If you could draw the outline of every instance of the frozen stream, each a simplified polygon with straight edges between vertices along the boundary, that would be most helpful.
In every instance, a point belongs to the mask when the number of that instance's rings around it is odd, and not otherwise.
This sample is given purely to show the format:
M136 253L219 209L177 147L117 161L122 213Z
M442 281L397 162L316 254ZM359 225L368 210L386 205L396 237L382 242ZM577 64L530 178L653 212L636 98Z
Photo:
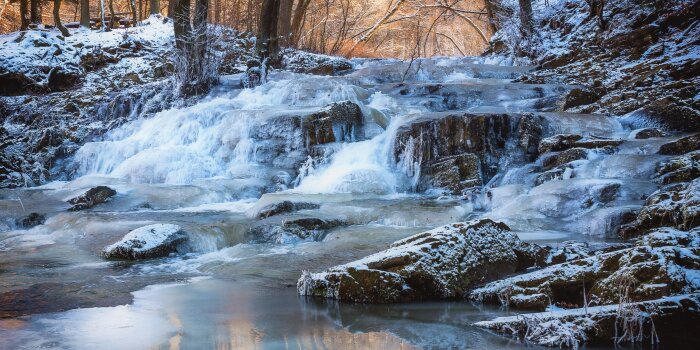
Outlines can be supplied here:
M274 72L269 83L248 91L222 86L195 106L169 110L121 126L99 141L84 145L71 161L74 180L32 188L0 191L0 349L442 349L446 348L509 349L526 346L469 325L509 312L455 301L391 305L354 305L297 297L295 285L302 270L318 271L380 251L394 241L445 223L486 216L506 222L523 240L552 245L566 240L615 241L607 234L618 211L639 207L656 186L650 179L662 157L654 154L665 139L632 140L629 129L613 117L549 112L570 87L512 83L512 79L527 69L479 64L471 59L432 59L412 68L401 83L407 64L394 61L358 61L356 71L338 78ZM562 179L537 184L531 169L534 165L505 157L498 172L481 193L463 197L448 196L433 190L416 193L416 176L408 162L394 160L394 143L397 129L430 114L456 110L476 112L536 112L557 123L558 132L626 140L614 154L596 153L576 163ZM311 161L300 146L305 141L283 130L285 116L312 114L330 103L349 100L361 106L365 126L343 141L324 145L324 155ZM99 251L133 229L152 223L170 223L180 225L190 238L178 256L136 262L113 262L99 258ZM254 216L262 206L284 200L314 203L319 207L281 215L281 220L309 217L346 222L314 240L255 242L247 232L258 220ZM68 212L66 200L98 185L110 186L119 193L111 201L87 211ZM16 228L13 220L32 212L46 213L46 223L26 230ZM580 204L611 183L619 189L617 197L604 203Z

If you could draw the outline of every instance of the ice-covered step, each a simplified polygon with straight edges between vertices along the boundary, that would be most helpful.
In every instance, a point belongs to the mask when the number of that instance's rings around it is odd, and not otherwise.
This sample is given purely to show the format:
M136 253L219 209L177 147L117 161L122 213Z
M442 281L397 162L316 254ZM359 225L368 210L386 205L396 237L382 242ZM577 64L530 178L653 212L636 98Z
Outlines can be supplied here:
M421 83L385 84L377 87L379 91L396 98L405 104L423 107L433 111L458 110L473 108L480 106L489 106L506 108L512 111L553 111L562 109L566 95L574 87L565 85L533 84L513 83L497 79L474 79L467 81L436 83Z

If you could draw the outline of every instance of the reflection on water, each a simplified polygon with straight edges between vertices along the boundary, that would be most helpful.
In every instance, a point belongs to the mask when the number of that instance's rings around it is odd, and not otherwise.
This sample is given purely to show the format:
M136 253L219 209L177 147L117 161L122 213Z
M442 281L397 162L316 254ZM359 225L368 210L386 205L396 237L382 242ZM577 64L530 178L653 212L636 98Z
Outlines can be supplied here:
M308 300L297 296L293 288L269 290L213 279L195 279L192 283L152 286L136 292L133 304L113 307L78 309L63 313L36 315L15 320L0 322L0 348L5 349L284 349L382 349L459 348L492 349L507 348L511 341L469 326L473 322L504 314L494 309L481 309L466 303L423 303L400 305L350 305L321 300Z

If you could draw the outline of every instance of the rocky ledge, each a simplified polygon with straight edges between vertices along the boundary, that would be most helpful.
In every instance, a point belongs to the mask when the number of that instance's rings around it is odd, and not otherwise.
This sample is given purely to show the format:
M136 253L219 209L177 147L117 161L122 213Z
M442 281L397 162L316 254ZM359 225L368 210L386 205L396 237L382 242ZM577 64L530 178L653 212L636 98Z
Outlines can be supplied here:
M624 342L640 342L646 339L658 344L661 339L668 339L672 337L699 342L696 326L700 321L700 294L689 294L641 302L610 305L566 310L560 310L506 317L501 317L488 321L476 322L475 326L490 329L499 333L507 334L534 344L555 347L578 348L582 343L591 342L613 341L618 344Z
M641 301L655 299L667 296L700 291L700 229L686 232L668 228L662 228L646 235L636 241L632 247L598 254L547 267L543 269L493 282L472 291L468 297L474 301L490 303L500 303L506 306L543 311L551 305L567 308L589 305L605 305L619 302L622 295L629 301Z
M464 297L472 287L502 277L538 264L543 264L547 253L545 249L522 242L505 224L484 219L446 225L393 243L389 249L348 264L337 266L320 273L304 272L298 282L297 288L300 295L324 297L353 302L370 303L389 303L436 299L447 299Z

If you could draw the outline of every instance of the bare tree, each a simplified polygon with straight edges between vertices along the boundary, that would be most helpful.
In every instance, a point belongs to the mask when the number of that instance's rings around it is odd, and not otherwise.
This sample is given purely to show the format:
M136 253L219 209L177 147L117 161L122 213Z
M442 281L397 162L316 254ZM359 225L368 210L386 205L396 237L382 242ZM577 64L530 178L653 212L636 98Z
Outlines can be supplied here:
M40 0L30 0L30 20L32 24L40 24L42 21L42 13Z
M80 9L81 13L80 22L81 26L82 26L86 28L90 28L91 24L90 15L89 0L80 0Z
M268 58L274 61L278 58L279 47L277 34L279 10L280 6L280 0L263 0L261 8L259 24L258 25L257 40L256 53L261 59L263 61Z
M160 14L160 1L158 0L150 0L150 13L151 15Z
M70 36L69 32L66 27L62 24L60 17L60 14L61 0L54 0L53 16L55 24L64 37L66 37Z
M524 37L530 37L533 33L534 24L531 0L519 0L520 17L521 31Z
M115 26L116 17L115 15L113 3L114 0L109 0L109 5L108 3L110 14L110 19L108 27L112 30Z
M293 9L294 0L280 0L279 18L278 33L282 41L282 45L285 46L289 45L291 34L292 8Z
M99 6L100 14L100 26L103 32L104 31L109 31L109 29L106 25L105 15L105 11L104 0L100 0Z
M128 0L132 15L133 26L137 26L139 22L140 19L137 12L135 0Z
M20 0L20 13L21 23L20 30L22 31L26 31L29 27L30 22L29 13L29 0Z
M188 38L191 34L190 15L190 9L191 5L190 0L175 0L174 15L174 31L177 50L187 51Z
M307 10L312 0L298 0L294 12L291 25L292 38L291 43L294 45L296 45L300 39L303 21Z
M167 17L172 18L174 18L175 14L175 7L177 3L177 0L169 0L168 4Z
M176 79L180 93L187 96L206 93L217 80L217 60L209 45L209 41L211 36L207 21L209 9L209 0L196 0L193 15L190 10L191 5L190 0L178 0L175 6L174 26L176 45Z

